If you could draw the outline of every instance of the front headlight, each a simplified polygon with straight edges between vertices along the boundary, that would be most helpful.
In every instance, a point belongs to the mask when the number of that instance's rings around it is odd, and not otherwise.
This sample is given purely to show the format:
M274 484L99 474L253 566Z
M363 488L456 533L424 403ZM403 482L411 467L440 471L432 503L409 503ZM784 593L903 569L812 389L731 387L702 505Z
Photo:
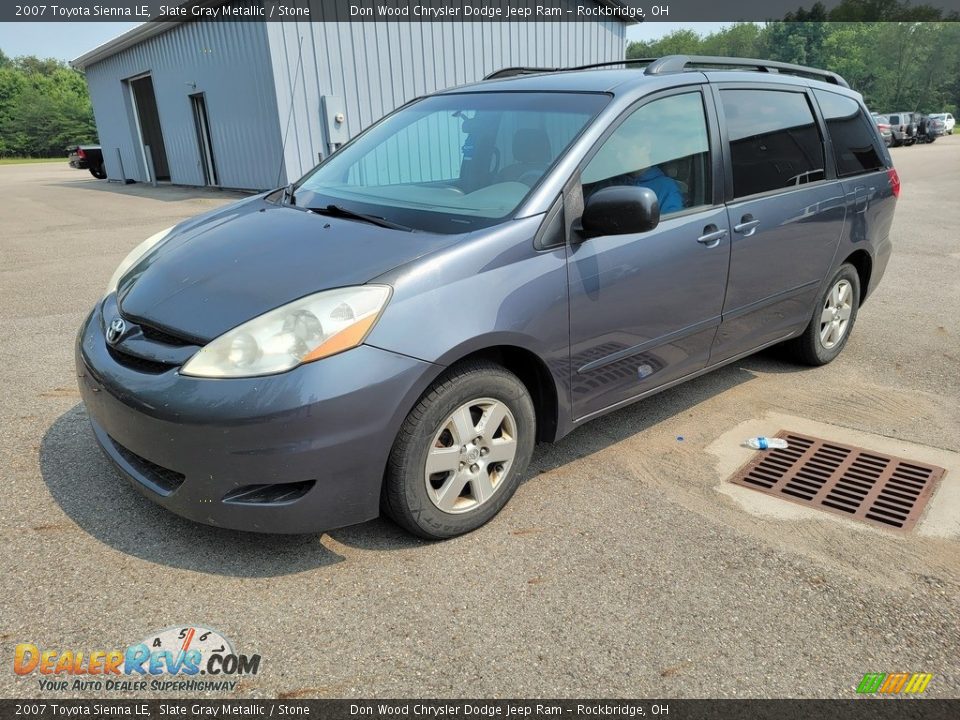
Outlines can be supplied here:
M246 377L281 373L302 364L330 356L360 345L376 322L390 297L391 288L381 285L368 285L324 291L295 301L266 313L231 330L212 341L192 357L181 370L182 375L211 378Z
M105 292L106 296L116 291L120 280L126 272L152 248L167 237L173 229L174 225L151 236L135 247L124 259L117 268L111 277Z

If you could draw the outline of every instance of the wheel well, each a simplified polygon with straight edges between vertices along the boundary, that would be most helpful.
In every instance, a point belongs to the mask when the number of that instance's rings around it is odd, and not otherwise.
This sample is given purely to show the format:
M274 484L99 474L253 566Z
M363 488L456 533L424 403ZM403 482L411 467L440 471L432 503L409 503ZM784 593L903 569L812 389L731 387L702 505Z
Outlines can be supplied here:
M853 265L857 271L860 283L860 304L863 304L867 296L869 282L872 270L872 260L868 252L861 250L857 250L846 258L844 262Z
M528 350L515 346L495 346L476 351L460 359L456 363L472 359L483 358L500 365L514 374L522 381L530 394L533 401L536 413L538 441L552 441L556 435L558 420L558 403L556 387L549 369L539 356Z

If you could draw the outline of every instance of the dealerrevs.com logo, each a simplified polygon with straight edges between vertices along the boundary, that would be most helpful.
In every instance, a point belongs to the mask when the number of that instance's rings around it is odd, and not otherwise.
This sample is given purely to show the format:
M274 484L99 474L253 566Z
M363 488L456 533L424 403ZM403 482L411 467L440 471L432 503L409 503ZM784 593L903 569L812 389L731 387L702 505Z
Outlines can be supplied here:
M260 654L238 654L228 639L216 631L202 626L187 625L168 628L150 635L142 641L122 649L92 651L44 649L30 643L17 644L14 654L14 672L19 676L37 675L40 690L46 692L68 692L85 691L108 692L233 691L238 684L238 677L258 674L261 661Z

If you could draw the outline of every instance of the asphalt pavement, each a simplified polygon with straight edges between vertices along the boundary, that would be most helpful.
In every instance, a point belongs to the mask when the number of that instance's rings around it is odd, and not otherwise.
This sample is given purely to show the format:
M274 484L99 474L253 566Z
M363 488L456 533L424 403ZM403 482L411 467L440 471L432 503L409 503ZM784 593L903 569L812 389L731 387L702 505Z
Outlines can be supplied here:
M892 150L903 187L893 231L895 252L879 290L866 304L843 356L826 368L790 366L771 352L752 357L592 422L555 445L538 447L528 479L499 517L475 533L447 542L423 543L383 519L317 536L258 536L198 526L159 509L127 485L99 452L79 401L72 356L75 333L121 258L145 236L238 196L214 191L112 184L59 164L0 166L0 473L2 477L0 579L0 696L45 697L35 674L18 678L11 670L14 645L28 641L49 649L107 650L127 646L162 628L192 623L216 628L242 652L262 654L261 671L219 697L851 697L865 672L932 672L927 696L960 696L960 242L960 134L929 145ZM943 463L949 473L915 532L897 533L783 503L724 482L751 453L738 445L747 433L772 432L788 426ZM71 690L56 697L87 697Z

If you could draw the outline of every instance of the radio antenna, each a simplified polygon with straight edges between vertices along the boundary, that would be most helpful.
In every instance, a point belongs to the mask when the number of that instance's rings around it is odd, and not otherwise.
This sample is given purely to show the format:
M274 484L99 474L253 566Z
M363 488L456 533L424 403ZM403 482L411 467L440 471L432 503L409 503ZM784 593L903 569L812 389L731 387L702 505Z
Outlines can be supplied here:
M302 65L302 54L303 36L299 36L298 51L298 61L293 80L291 84L290 93L290 105L282 142L280 161L277 174L277 186L279 186L283 172L285 160L285 149L291 121L293 116L295 95L296 91L297 83Z

